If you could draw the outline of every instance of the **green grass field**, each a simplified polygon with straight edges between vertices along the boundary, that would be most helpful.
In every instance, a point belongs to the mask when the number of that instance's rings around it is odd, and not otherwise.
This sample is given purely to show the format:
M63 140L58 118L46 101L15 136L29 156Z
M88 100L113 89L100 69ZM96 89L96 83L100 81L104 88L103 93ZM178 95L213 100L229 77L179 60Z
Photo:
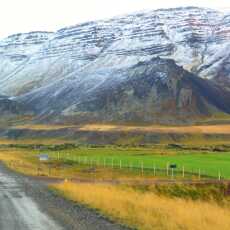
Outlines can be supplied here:
M216 153L205 151L172 150L168 150L161 148L157 149L139 148L130 149L114 148L83 148L70 150L60 151L47 151L51 158L66 160L73 162L79 162L82 164L88 164L102 166L121 168L137 168L146 170L162 169L166 169L168 164L176 164L178 169L174 170L180 172L184 167L185 172L189 172L191 173L205 175L217 178L219 178L219 172L222 178L230 179L230 152Z

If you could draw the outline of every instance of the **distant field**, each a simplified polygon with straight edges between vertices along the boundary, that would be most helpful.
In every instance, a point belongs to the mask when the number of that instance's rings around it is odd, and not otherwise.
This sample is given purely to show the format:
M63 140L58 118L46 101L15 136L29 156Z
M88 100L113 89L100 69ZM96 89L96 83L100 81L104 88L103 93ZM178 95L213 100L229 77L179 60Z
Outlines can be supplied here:
M12 126L4 131L4 128L0 134L0 143L7 142L6 135L9 139L8 143L15 143L19 142L26 143L53 143L55 144L67 142L82 144L86 145L90 144L103 145L119 145L128 146L148 145L159 144L178 143L201 146L202 145L215 145L228 144L230 141L230 124L223 125L204 125L182 126L170 126L148 125L140 125L142 126L133 125L96 124L60 125L34 124L21 125Z
M194 134L198 133L207 134L230 134L230 125L207 125L201 126L203 125L197 126L177 126L179 127L171 126L129 126L109 125L95 125L91 124L93 125L86 125L79 128L80 130L89 131L135 131L144 132L165 133L189 133Z
M43 138L25 139L14 139L0 138L0 145L8 145L12 144L19 145L23 144L28 145L38 145L42 144L47 145L58 145L68 143L74 143L74 140L63 139L59 138Z
M70 160L74 162L78 162L79 161L84 164L90 164L94 163L102 166L105 165L109 167L115 166L119 168L120 166L123 168L140 168L149 169L153 170L155 166L155 168L166 169L167 164L177 164L177 170L181 171L184 166L185 171L190 172L197 174L199 173L217 178L220 172L222 177L230 179L230 153L215 153L204 151L185 151L185 150L176 152L172 151L172 152L162 149L160 150L144 149L125 149L103 148L83 148L74 150L55 152L49 152L49 155L55 158L59 158L65 160ZM159 156L159 151L161 153Z
M113 132L123 131L127 132L132 131L140 132L163 133L177 133L181 134L185 133L190 134L230 134L230 124L224 125L223 124L219 125L205 125L183 126L163 126L153 125L143 126L121 125L109 125L99 124L73 125L49 125L36 124L32 125L24 125L14 126L11 128L19 129L42 130L57 130L66 128L70 128L81 131L90 131Z
M143 176L143 174L149 178L166 176L166 169L168 164L176 164L178 168L174 170L174 175L180 179L182 178L182 172L184 167L186 179L194 175L194 179L198 179L199 172L203 178L211 177L217 180L221 172L221 178L230 179L230 152L220 153L216 153L205 151L175 150L169 150L162 148L157 149L145 148L115 148L111 147L101 148L77 148L69 150L56 151L50 150L18 149L15 148L1 149L0 154L0 159L7 160L7 161L12 159L19 168L23 168L23 170L31 168L33 173L37 173L38 162L38 154L44 153L49 155L51 159L58 160L53 162L52 171L52 175L58 175L59 172L64 176L64 170L67 176L75 175L77 176L92 177L91 169L95 167L98 168L97 173L97 178L106 176L109 179L110 174L112 179L114 175L122 177L129 175L130 179L132 176ZM60 171L58 165L62 165L62 170ZM171 179L171 172L169 169L169 175ZM154 167L156 170L156 174L154 174ZM18 165L21 161L23 165ZM108 174L108 177L103 174L104 173ZM24 166L28 164L28 168ZM57 168L53 168L56 164Z
M22 125L12 126L12 128L19 129L23 129L38 130L57 130L67 128L72 128L76 126L66 125L53 125L37 124L25 124L27 125Z

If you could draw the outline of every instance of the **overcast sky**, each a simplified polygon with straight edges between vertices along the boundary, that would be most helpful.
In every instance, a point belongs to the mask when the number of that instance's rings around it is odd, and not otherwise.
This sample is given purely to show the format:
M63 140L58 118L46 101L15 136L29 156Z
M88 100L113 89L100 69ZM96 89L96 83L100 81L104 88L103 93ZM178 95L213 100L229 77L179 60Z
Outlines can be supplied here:
M38 30L45 31L54 31L60 28L91 20L107 18L114 16L146 9L153 9L174 7L191 5L196 6L212 8L221 10L230 11L230 0L0 0L0 38L5 37L11 34L22 32L26 32Z

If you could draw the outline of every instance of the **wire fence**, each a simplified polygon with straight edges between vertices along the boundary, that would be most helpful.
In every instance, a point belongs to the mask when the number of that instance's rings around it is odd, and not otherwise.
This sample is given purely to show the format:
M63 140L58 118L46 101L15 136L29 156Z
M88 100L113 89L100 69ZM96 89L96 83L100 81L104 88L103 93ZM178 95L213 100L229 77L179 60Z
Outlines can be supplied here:
M144 161L138 161L124 160L116 158L110 157L97 157L79 156L66 153L65 154L55 153L50 156L51 159L62 161L68 163L73 163L90 167L91 168L98 168L96 167L105 168L109 168L115 170L120 170L138 173L143 176L146 175L165 177L171 179L181 178L182 179L191 178L199 180L205 179L209 179L220 180L225 179L223 173L222 175L221 170L216 171L216 172L211 174L207 173L204 169L198 168L189 168L183 165L178 165L168 162L164 167L160 166L153 162L148 162L148 164Z

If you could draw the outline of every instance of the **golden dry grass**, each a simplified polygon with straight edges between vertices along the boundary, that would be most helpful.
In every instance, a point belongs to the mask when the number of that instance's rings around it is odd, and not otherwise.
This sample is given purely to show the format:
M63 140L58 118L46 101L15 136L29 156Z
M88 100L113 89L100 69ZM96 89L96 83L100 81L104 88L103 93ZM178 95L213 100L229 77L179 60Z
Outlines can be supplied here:
M28 159L28 152L22 150L10 149L2 149L0 152L0 161L4 162L8 167L18 172L29 175L36 175L37 173L37 168L34 162Z
M23 152L21 151L14 150L10 150L2 149L0 152L0 160L1 160L7 163L11 161L18 161L22 160Z
M179 199L174 199L156 195L150 192L142 193L129 188L119 187L111 185L79 184L74 184L70 182L67 182L53 186L58 190L66 197L72 200L82 203L99 210L106 215L122 223L141 230L203 230L229 230L230 226L230 210L227 208L223 208L214 203L209 203L202 201L195 201Z
M230 125L210 125L190 126L181 126L175 127L171 126L135 126L115 125L110 125L94 124L90 124L88 125L84 125L79 128L79 130L86 131L114 131L112 132L121 131L134 131L143 132L164 133L178 133L197 134L230 134Z
M37 176L40 175L48 177L59 178L66 178L71 177L75 175L74 169L69 167L65 168L56 167L55 165L50 166L49 164L39 162L37 155L39 153L32 152L31 150L9 149L1 149L0 152L0 161L4 162L5 165L11 169L17 172L21 173L25 175Z
M56 138L44 138L26 139L8 139L0 138L0 145L17 144L23 144L32 145L34 144L43 145L41 144L46 145L58 144L75 143L76 141L76 140Z
M143 132L164 133L177 133L200 134L230 134L230 126L229 124L225 125L204 125L182 126L162 126L158 125L140 126L124 125L102 124L88 124L79 126L75 125L53 125L35 124L32 124L28 125L21 125L15 126L12 128L19 129L42 130L57 130L67 128L71 128L82 131L103 131L101 132L112 131L114 132L119 131L127 131L125 132L134 131Z
M54 125L38 124L27 124L23 125L19 125L11 127L13 128L18 129L23 129L38 130L57 130L61 129L74 127L75 126L65 125Z

